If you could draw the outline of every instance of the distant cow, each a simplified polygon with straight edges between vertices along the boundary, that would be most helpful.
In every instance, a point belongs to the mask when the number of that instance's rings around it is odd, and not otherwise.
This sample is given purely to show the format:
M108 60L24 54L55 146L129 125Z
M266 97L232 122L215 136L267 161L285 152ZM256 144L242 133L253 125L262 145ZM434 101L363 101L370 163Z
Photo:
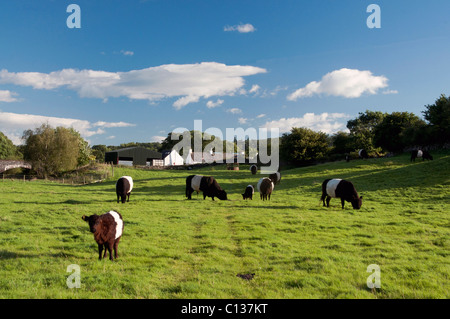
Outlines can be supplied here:
M364 149L360 149L358 153L360 158L364 159L368 159L369 157L367 151Z
M253 176L254 175L257 173L258 167L256 165L252 165L250 166L250 170Z
M270 178L265 177L260 179L257 185L257 189L260 194L260 199L265 200L267 199L270 200L271 194L273 192L274 188L274 184Z
M226 191L222 189L218 183L213 177L209 176L195 175L191 175L186 178L186 197L191 200L191 194L195 191L199 192L203 192L203 198L212 197L213 201L215 196L221 200L227 200L227 195Z
M414 161L415 163L415 159L418 158L422 158L424 162L425 159L429 160L433 160L433 158L429 152L424 150L425 151L419 150L413 150L411 153L411 162Z
M123 232L124 223L121 214L115 211L110 211L106 213L99 216L96 214L89 216L82 215L82 219L87 222L88 222L90 231L94 234L94 238L98 245L99 259L100 261L102 258L102 252L104 247L103 259L105 257L108 250L109 256L111 261L113 261L112 251L114 250L114 258L118 259L117 258L117 248Z
M254 192L254 187L252 185L248 185L245 190L244 194L242 194L244 200L248 199L248 198L252 200L252 199Z
M357 192L353 184L349 181L344 180L340 179L326 179L322 185L322 195L321 199L323 202L323 206L329 207L329 203L332 198L341 198L342 209L344 209L344 205L345 201L350 202L354 209L360 209L362 205L362 200L363 196L359 197ZM325 198L326 200L326 206L325 203Z
M278 185L280 183L281 179L281 173L279 172L275 172L277 173L270 174L269 177L274 184L274 185Z
M133 188L133 179L129 176L121 176L116 183L116 185L117 203L119 203L119 199L120 197L122 203L129 202L130 195Z

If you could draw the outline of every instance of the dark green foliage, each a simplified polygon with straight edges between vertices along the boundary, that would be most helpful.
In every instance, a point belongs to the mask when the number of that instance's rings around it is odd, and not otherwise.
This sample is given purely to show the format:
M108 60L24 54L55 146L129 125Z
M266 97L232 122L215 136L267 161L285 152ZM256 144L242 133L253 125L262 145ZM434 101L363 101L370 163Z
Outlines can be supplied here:
M290 133L283 134L280 141L280 157L284 160L297 164L302 165L313 163L314 161L323 159L328 153L329 149L329 145L326 133L320 132L316 132L307 128L292 128Z
M411 132L411 130L425 125L425 122L416 115L409 112L394 112L383 117L383 121L376 126L374 132L374 141L375 145L392 152L401 152L405 147L416 144L415 142L407 132Z
M425 106L426 110L422 112L424 114L424 118L428 121L432 129L429 133L431 134L436 142L442 143L446 143L450 141L450 97L446 97L443 93L435 102L434 104Z
M24 153L24 159L32 163L33 170L37 173L39 177L46 177L52 175L57 175L61 173L75 169L81 163L85 160L87 144L76 131L62 127L53 128L47 124L44 124L34 130L28 130L24 132L23 137L25 142Z
M18 157L17 150L15 146L10 139L1 132L0 133L0 159L14 159Z

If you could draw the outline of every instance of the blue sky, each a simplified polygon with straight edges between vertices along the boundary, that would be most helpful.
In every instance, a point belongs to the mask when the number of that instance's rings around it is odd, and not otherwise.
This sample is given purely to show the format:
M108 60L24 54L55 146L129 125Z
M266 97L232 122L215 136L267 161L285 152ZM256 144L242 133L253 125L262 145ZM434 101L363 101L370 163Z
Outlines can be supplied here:
M283 134L293 126L303 126L330 133L345 129L346 122L367 109L386 112L409 111L421 116L425 105L431 104L442 94L450 95L450 22L448 18L449 0L417 1L363 1L357 0L278 1L188 0L68 1L1 1L0 9L0 130L18 144L23 131L46 121L53 126L73 126L92 144L118 145L122 143L158 141L174 129L181 127L193 129L194 120L203 120L203 129L217 127L225 133L225 128L278 127ZM81 12L81 28L68 29L66 7L73 3L79 5ZM369 29L366 22L370 14L365 11L372 2L381 8L381 29Z

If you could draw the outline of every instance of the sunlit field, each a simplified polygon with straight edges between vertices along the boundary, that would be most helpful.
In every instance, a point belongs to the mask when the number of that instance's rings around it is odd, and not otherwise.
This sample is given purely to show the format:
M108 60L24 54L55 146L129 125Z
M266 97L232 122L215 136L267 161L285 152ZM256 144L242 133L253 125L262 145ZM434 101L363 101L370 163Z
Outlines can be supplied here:
M408 155L379 159L344 161L282 171L282 182L276 186L270 201L261 201L257 193L252 200L243 201L241 195L248 184L256 184L261 175L251 175L248 166L241 166L239 171L228 171L224 165L190 171L184 170L151 171L128 168L114 168L114 177L104 182L81 186L59 184L46 181L22 181L0 180L0 298L275 298L449 298L450 277L450 218L450 152L433 153L434 161L410 163ZM96 243L81 215L102 214L112 209L119 211L124 218L124 233L119 246L119 258L112 262L107 258L99 262ZM323 207L320 201L322 181L327 178L341 178L351 180L364 201L361 210L353 210L349 202L342 211L339 199L332 199L330 208ZM212 175L228 193L228 201L211 200L195 193L191 202L185 198L185 178L191 174ZM132 175L135 185L128 204L116 203L115 180L123 175ZM374 264L379 266L381 288L368 289L367 284L367 267ZM73 264L80 266L81 288L68 288L66 281L71 274L66 268ZM245 280L236 275L255 273L253 280Z

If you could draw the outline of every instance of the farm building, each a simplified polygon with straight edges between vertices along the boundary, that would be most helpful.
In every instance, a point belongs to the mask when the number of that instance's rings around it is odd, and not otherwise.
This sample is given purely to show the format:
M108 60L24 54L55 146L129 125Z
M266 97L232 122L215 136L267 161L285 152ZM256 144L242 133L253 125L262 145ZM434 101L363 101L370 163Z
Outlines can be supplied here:
M146 165L155 166L161 162L162 158L162 154L158 152L150 150L146 148L140 147L130 147L107 152L105 154L105 162L108 163L119 164L130 165Z
M162 158L164 162L164 166L172 166L183 165L184 163L184 161L180 154L177 151L173 150L162 151Z

